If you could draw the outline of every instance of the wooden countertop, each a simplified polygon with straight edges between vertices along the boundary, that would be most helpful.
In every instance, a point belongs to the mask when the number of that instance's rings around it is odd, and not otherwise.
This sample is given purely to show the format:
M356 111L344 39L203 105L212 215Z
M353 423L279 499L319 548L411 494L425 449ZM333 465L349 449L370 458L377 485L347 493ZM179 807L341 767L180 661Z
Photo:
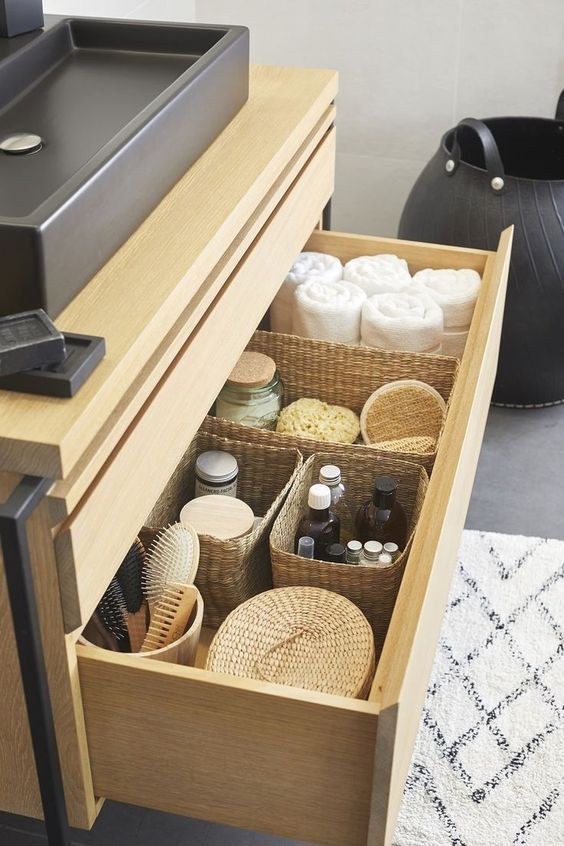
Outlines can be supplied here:
M224 255L241 241L245 225L251 234L253 215L316 127L332 120L331 104L338 90L335 71L258 66L251 68L250 97L244 108L131 237L56 320L63 331L105 336L108 354L78 394L71 401L0 391L0 469L66 480L104 428L112 428L112 417L119 415L121 434L141 407L144 398L139 387L144 369L153 374L148 391L160 374L157 362L168 347L167 338L180 320L198 319L217 292L206 288L206 279L223 259L227 270L230 258ZM98 450L95 463L100 467L105 455ZM107 438L107 450L116 444L115 438Z

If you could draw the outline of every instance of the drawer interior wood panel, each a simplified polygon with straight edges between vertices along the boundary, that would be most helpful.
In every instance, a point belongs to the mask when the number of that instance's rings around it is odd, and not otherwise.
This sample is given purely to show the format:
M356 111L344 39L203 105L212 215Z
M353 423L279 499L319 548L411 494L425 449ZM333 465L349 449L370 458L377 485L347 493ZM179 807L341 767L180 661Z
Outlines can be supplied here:
M335 134L333 129L325 138L273 214L169 369L164 379L143 407L134 423L80 504L61 528L55 540L66 627L69 632L87 622L108 584L187 446L272 299L293 259L315 224L319 211L332 195Z
M511 227L503 233L496 252L318 231L313 233L306 248L336 255L344 262L360 255L394 253L406 259L412 273L422 268L473 268L482 275L483 281L432 476L373 686L371 700L378 704L380 712L376 746L372 805L368 846L391 846L431 669L473 484L496 371L513 232Z
M364 846L366 841L377 717L376 704L307 692L266 683L236 679L146 659L136 659L79 645L79 666L95 792L99 795L121 801L330 846Z
M497 365L513 232L512 227L502 233L497 252L489 256L483 272L483 283L451 402L449 414L412 549L373 686L372 697L379 705L381 712L376 748L373 803L369 841L370 846L391 846L404 788L449 591L478 461Z

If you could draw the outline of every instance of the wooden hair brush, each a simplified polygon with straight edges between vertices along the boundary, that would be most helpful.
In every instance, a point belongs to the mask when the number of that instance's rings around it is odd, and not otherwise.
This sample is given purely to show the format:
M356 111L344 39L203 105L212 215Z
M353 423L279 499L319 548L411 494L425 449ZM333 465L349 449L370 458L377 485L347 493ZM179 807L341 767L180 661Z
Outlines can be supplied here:
M152 544L145 558L142 580L143 590L149 602L151 608L156 604L167 586L171 583L187 585L193 583L199 562L199 541L198 536L192 527L187 524L175 523L162 530Z

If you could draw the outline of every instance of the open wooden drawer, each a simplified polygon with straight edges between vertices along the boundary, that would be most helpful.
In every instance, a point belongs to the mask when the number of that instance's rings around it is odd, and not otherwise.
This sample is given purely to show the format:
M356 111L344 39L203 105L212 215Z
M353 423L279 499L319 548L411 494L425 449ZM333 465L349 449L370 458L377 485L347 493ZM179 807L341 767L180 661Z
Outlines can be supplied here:
M402 794L476 468L496 368L512 234L508 229L502 236L496 254L316 231L307 248L330 252L346 260L357 255L392 251L406 258L412 271L424 267L473 267L483 275L483 283L430 485L369 701L358 701L207 673L202 669L174 666L78 646L78 661L94 787L98 796L331 846L390 845Z

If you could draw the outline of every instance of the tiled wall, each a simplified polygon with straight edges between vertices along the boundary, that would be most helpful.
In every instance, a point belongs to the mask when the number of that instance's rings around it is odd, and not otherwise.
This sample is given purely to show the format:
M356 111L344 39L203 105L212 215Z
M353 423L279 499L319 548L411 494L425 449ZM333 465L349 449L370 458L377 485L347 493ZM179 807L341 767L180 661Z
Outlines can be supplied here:
M443 132L462 117L513 113L552 116L558 94L564 86L564 0L276 0L58 0L45 0L47 11L123 15L244 24L251 28L253 62L333 67L340 71L337 180L333 227L361 232L394 235L403 203L416 176L435 149Z
M132 17L141 19L180 20L195 21L195 0L44 0L44 9L46 13L121 17Z

